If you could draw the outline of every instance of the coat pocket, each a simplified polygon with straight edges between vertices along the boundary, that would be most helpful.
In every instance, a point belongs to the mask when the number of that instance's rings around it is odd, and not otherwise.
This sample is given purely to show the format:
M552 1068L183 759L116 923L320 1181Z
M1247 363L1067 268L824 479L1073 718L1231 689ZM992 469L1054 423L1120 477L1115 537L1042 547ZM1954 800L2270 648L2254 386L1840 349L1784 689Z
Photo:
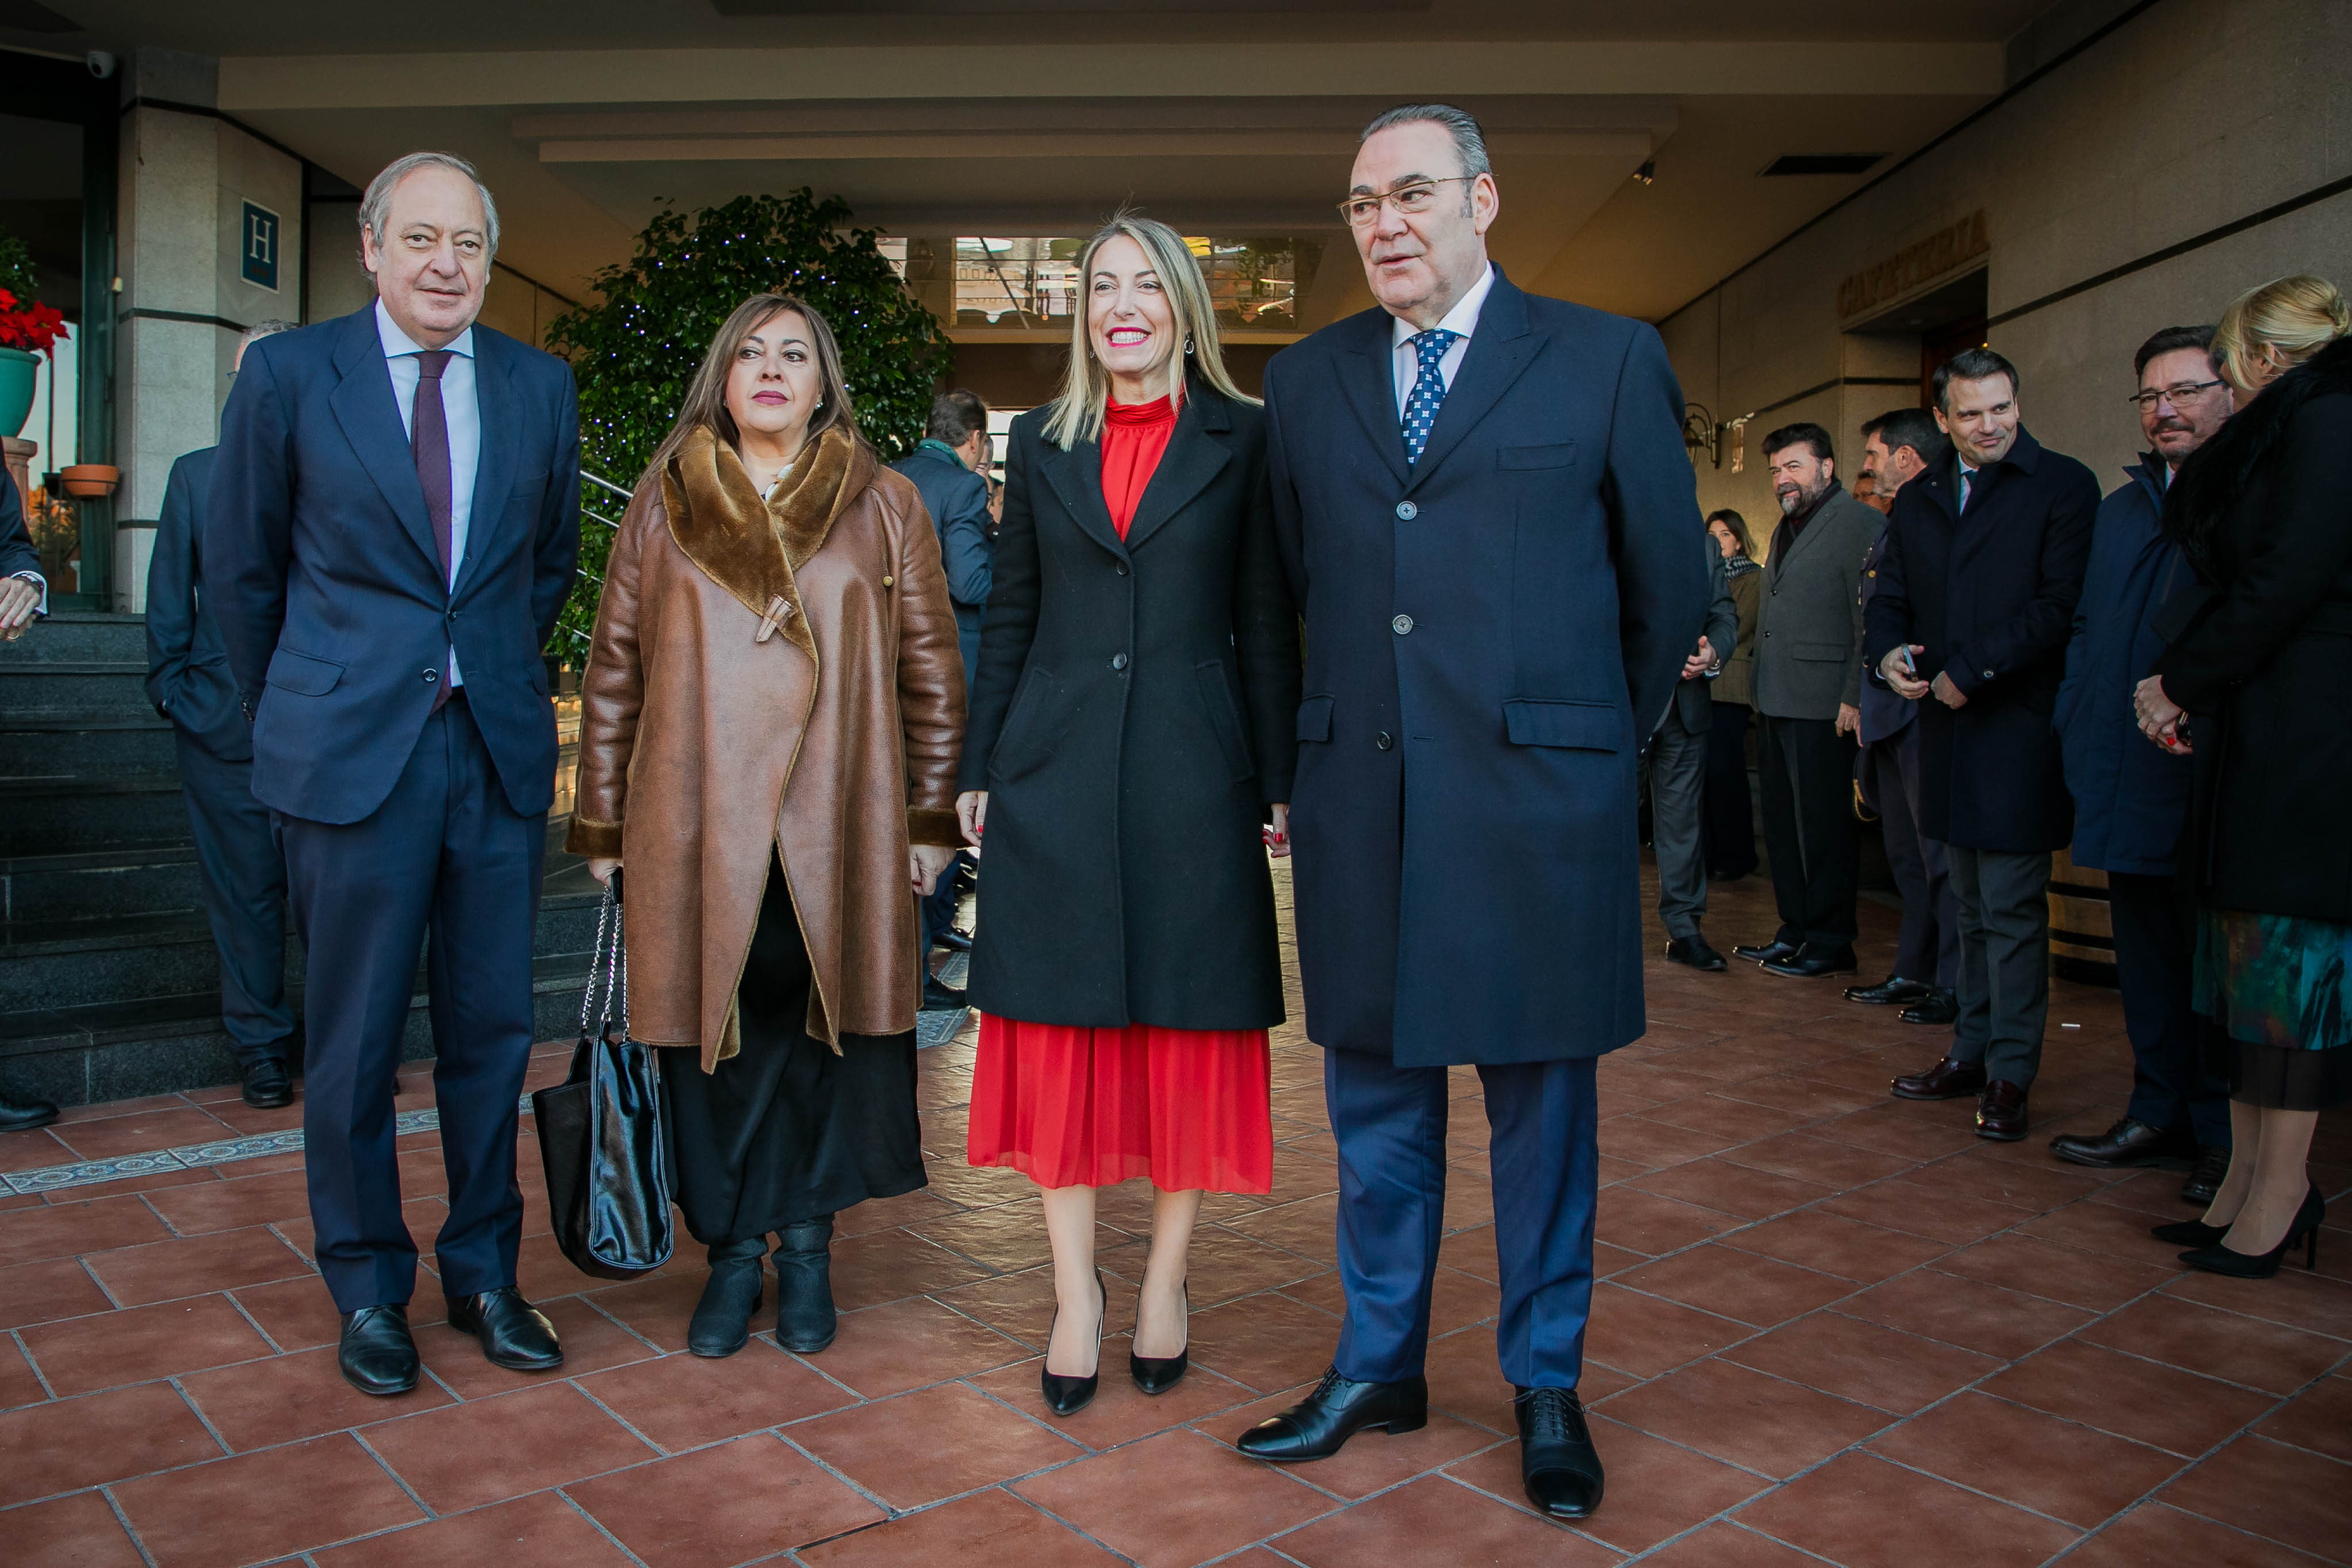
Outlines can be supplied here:
M1575 460L1576 444L1570 442L1549 444L1499 447L1496 450L1496 468L1504 470L1536 470L1563 468L1572 465Z
M1804 662L1844 664L1853 656L1853 649L1850 643L1824 642L1797 642L1791 649L1794 659Z
M1237 784L1250 780L1256 772L1222 661L1210 660L1196 664L1196 679L1209 722L1227 761L1229 779Z
M1032 665L1024 674L1009 713L989 758L988 776L993 784L1008 783L1027 776L1049 760L1059 735L1045 736L1043 744L1034 743L1041 727L1040 709L1059 699L1063 692L1057 677L1043 666Z
M1507 699L1503 706L1508 739L1515 745L1613 752L1622 749L1623 722L1614 704L1591 701L1528 699Z
M338 684L344 669L343 665L281 647L274 653L266 675L267 685L298 695L315 696L326 695Z
M1334 699L1329 694L1307 696L1297 709L1295 738L1300 742L1328 743L1330 739L1332 713Z

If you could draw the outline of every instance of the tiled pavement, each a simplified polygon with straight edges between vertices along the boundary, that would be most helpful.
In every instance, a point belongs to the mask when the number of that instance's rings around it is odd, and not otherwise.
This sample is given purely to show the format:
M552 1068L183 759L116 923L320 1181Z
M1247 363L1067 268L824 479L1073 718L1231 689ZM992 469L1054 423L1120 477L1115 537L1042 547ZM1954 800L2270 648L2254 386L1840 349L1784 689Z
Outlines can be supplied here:
M542 1231L525 1242L522 1283L560 1324L570 1359L561 1379L501 1374L445 1324L421 1327L425 1385L388 1403L351 1393L333 1370L334 1316L311 1270L298 1154L0 1202L0 1562L34 1565L647 1564L1182 1565L1609 1564L2010 1568L2063 1557L2085 1568L2352 1562L2352 1231L2326 1232L2319 1270L2252 1284L2184 1274L2145 1227L2187 1214L2167 1172L2108 1180L2049 1160L2049 1132L2105 1125L2129 1076L2113 997L2061 984L2032 1141L1992 1147L1969 1135L1966 1106L1892 1103L1885 1080L1932 1056L1937 1041L1819 983L1692 974L1652 961L1650 1037L1604 1063L1600 1266L1586 1390L1611 1477L1603 1511L1580 1531L1544 1523L1520 1506L1507 1395L1494 1366L1495 1267L1476 1079L1459 1074L1450 1229L1437 1286L1432 1425L1404 1438L1366 1433L1335 1461L1285 1470L1241 1460L1226 1440L1322 1370L1334 1339L1333 1170L1316 1052L1293 1027L1276 1037L1277 1187L1270 1198L1213 1198L1193 1255L1193 1375L1156 1402L1110 1375L1096 1406L1067 1422L1043 1416L1034 1380L1051 1305L1038 1207L1024 1179L961 1164L971 1037L923 1055L929 1189L845 1215L835 1271L845 1315L833 1348L793 1358L763 1338L720 1364L681 1353L702 1270L688 1256L649 1281L607 1286L572 1272ZM84 1109L50 1131L0 1138L0 1171L168 1147L294 1125L219 1092ZM1134 1184L1105 1197L1102 1237L1115 1326L1130 1322L1148 1195ZM428 1240L444 1203L432 1133L403 1138L413 1227ZM1767 929L1768 891L1756 881L1716 889L1717 942ZM2352 1124L2324 1120L2315 1166L2331 1195L2352 1187ZM545 1214L526 1122L522 1176L534 1231ZM1865 967L1886 962L1888 923L1874 907ZM430 1079L411 1075L403 1108L430 1104ZM439 1316L429 1277L418 1316Z

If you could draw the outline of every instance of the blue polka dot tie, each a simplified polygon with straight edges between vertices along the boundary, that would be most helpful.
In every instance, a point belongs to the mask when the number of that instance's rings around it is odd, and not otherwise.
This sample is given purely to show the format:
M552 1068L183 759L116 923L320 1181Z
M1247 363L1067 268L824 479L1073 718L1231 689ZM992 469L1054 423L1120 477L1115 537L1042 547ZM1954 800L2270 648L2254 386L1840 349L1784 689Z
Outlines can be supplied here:
M1440 366L1445 352L1463 335L1443 329L1430 329L1407 340L1414 347L1418 359L1418 374L1400 423L1409 465L1416 465L1425 447L1434 419L1447 392Z

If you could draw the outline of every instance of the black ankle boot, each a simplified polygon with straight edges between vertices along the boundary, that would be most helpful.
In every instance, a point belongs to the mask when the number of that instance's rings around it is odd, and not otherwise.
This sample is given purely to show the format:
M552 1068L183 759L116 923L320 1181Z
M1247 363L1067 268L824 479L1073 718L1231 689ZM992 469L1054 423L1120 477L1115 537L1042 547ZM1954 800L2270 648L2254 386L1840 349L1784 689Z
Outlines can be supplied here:
M829 1246L835 1218L828 1214L784 1228L774 1259L779 1285L777 1339L782 1348L803 1354L821 1351L833 1343L836 1331L835 1311L829 1279Z
M764 1237L755 1236L746 1239L714 1245L709 1249L710 1273L689 1325L687 1347L695 1356L722 1358L736 1354L748 1343L751 1317L759 1305L763 1289L761 1260L766 1249Z

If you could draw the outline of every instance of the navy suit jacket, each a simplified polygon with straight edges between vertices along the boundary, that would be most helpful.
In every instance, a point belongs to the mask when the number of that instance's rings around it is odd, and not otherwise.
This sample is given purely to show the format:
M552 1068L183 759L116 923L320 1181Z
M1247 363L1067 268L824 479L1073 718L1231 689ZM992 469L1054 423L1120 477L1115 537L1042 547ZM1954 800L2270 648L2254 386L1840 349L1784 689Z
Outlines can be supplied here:
M1858 739L1864 747L1895 738L1916 720L1917 705L1900 696L1882 681L1871 679L1866 670L1860 689ZM1886 548L1886 535L1883 530L1863 559L1855 609L1855 644L1859 647L1866 644L1865 617L1869 601L1876 591L1878 570Z
M255 796L276 810L308 820L343 824L366 818L388 797L424 727L449 647L455 645L469 705L512 809L528 816L551 806L558 746L541 653L572 580L578 537L579 440L573 379L564 362L478 324L473 330L482 443L467 548L453 588L446 586L371 304L348 317L259 340L248 349L225 413L203 543L205 587L253 731Z
M931 447L922 445L890 467L914 483L940 538L943 564L957 624L968 695L976 677L981 634L992 586L994 543L990 538L989 486L982 476L963 467L960 461Z
M0 466L0 579L28 572L40 573L39 553L32 542L13 475Z
M202 521L218 448L208 447L186 454L175 461L169 475L150 567L145 617L149 668L145 692L157 708L211 753L229 762L251 759L250 727L243 716L218 628L202 594Z
M1682 400L1661 340L1650 326L1518 290L1498 273L1418 465L1407 466L1393 383L1391 317L1377 308L1336 324L1278 354L1267 370L1269 450L1278 538L1304 621L1306 671L1293 804L1294 888L1309 1037L1325 1046L1392 1056L1398 1065L1527 1062L1597 1055L1644 1032L1635 797L1636 747L1664 712L1710 605L1693 471L1681 439Z

